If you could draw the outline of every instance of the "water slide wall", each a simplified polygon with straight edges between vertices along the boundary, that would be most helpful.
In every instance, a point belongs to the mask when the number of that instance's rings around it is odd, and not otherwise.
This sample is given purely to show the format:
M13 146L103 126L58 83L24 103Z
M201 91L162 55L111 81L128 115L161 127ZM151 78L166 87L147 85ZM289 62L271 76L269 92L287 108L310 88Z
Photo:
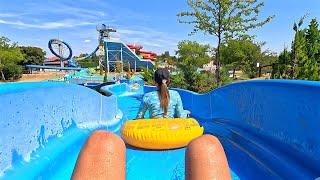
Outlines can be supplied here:
M277 178L314 179L320 175L320 137L318 133L320 114L320 84L316 82L302 81L283 81L272 80L268 81L250 81L231 84L202 95L184 90L178 90L182 98L185 109L191 110L192 116L198 119L205 128L206 133L217 135L222 142L226 151L231 168L240 176L248 179L267 178ZM68 132L74 126L79 126L87 124L99 124L109 122L109 124L119 125L116 101L116 96L105 97L87 88L71 84L49 83L0 84L0 130L1 134L0 143L0 173L11 165L30 158L30 153L42 146L51 138L58 137ZM145 86L145 92L152 91L154 87Z
M320 138L319 134L320 126L320 82L305 81L262 80L260 81L253 81L241 82L228 85L205 94L199 94L192 92L178 89L183 101L184 108L191 111L192 116L199 120L202 125L204 125L206 133L217 135L221 139L227 154L232 169L236 170L239 177L245 177L249 179L265 178L304 179L314 179L320 176ZM155 87L145 87L146 92L153 90Z
M29 161L32 156L32 153L47 144L49 139L53 139L61 137L72 130L75 127L79 127L92 128L103 125L107 125L111 128L120 128L120 123L121 113L118 112L117 103L117 99L115 96L105 97L95 91L85 87L73 84L44 82L36 83L14 83L0 84L0 137L0 176L7 169L24 161ZM64 151L63 147L68 145L61 145L60 150ZM24 177L27 178L26 174Z

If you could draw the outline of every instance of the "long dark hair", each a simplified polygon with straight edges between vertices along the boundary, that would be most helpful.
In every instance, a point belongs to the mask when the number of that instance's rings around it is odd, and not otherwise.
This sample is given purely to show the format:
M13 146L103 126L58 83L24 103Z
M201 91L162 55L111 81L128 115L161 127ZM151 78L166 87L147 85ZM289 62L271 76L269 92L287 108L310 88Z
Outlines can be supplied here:
M163 83L159 84L158 88L158 92L160 101L160 107L164 110L164 114L167 114L170 98L169 91L168 89L167 82L161 82Z
M168 110L168 109L170 98L168 87L169 82L169 78L170 74L168 70L164 68L163 68L155 71L154 78L155 82L157 82L158 86L158 93L160 101L160 107L164 110L164 114L167 114Z

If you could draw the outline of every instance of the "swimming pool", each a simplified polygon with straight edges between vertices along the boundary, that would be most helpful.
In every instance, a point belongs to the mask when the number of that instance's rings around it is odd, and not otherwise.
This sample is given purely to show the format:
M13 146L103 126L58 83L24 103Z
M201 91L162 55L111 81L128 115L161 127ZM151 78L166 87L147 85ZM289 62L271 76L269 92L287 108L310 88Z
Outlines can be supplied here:
M233 179L266 179L285 178L314 179L319 175L320 139L316 134L318 126L315 119L319 119L320 105L313 100L319 98L320 85L311 82L261 81L253 81L233 84L203 95L178 89L186 109L190 110L192 114L205 128L206 133L218 136L226 152ZM8 148L1 146L0 151L1 162L0 166L3 171L8 165L12 166L2 175L3 179L64 179L70 178L76 159L82 145L91 132L96 129L104 129L119 134L120 125L127 120L135 118L143 93L128 93L128 87L124 84L110 86L107 90L114 91L116 95L109 97L105 97L87 88L71 84L57 83L17 83L19 84L0 85L0 95L2 99L0 103L0 112L3 118L0 122L1 133L1 144L6 144ZM137 149L127 146L127 179L184 179L184 156L185 148L162 151L151 151ZM150 91L155 88L144 86L144 92ZM36 124L43 119L45 119L42 124ZM30 135L34 130L35 137ZM116 110L121 109L121 114ZM3 152L8 152L5 157ZM287 91L293 88L297 90ZM13 107L10 111L7 107ZM28 158L28 152L32 152ZM307 121L298 120L302 118ZM267 95L272 92L272 96Z

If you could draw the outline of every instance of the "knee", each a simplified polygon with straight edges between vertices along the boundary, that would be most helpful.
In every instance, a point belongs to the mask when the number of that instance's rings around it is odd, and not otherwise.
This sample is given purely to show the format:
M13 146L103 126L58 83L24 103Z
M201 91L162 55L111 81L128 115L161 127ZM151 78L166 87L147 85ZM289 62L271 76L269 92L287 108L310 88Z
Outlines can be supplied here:
M86 143L86 145L92 147L96 147L100 149L108 149L112 148L121 149L125 149L125 144L123 140L118 136L113 133L101 130L96 130L98 131L95 131L91 134Z
M80 153L78 157L76 165L73 172L72 179L125 179L126 159L126 149L125 144L122 139L118 136L112 133L104 131L99 130L92 133L87 140Z
M188 145L187 149L192 152L195 151L194 153L198 153L196 152L200 150L203 152L204 150L206 153L206 154L214 152L212 151L217 151L221 150L222 146L220 142L217 137L210 135L203 135L191 141Z
M226 156L223 148L219 140L215 136L209 135L204 135L200 137L193 140L188 144L186 152L186 179L190 180L197 179L201 177L206 177L203 179L231 179L229 168Z

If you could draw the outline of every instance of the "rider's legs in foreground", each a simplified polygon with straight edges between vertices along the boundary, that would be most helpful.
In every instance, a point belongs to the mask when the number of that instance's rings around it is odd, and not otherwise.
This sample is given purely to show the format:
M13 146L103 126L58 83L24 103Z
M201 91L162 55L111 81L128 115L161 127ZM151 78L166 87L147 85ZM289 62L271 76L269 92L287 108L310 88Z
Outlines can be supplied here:
M98 130L91 134L84 145L79 155L71 178L76 180L83 179L110 179L125 180L126 174L126 148L125 144L122 139L118 136L112 133L104 131Z

